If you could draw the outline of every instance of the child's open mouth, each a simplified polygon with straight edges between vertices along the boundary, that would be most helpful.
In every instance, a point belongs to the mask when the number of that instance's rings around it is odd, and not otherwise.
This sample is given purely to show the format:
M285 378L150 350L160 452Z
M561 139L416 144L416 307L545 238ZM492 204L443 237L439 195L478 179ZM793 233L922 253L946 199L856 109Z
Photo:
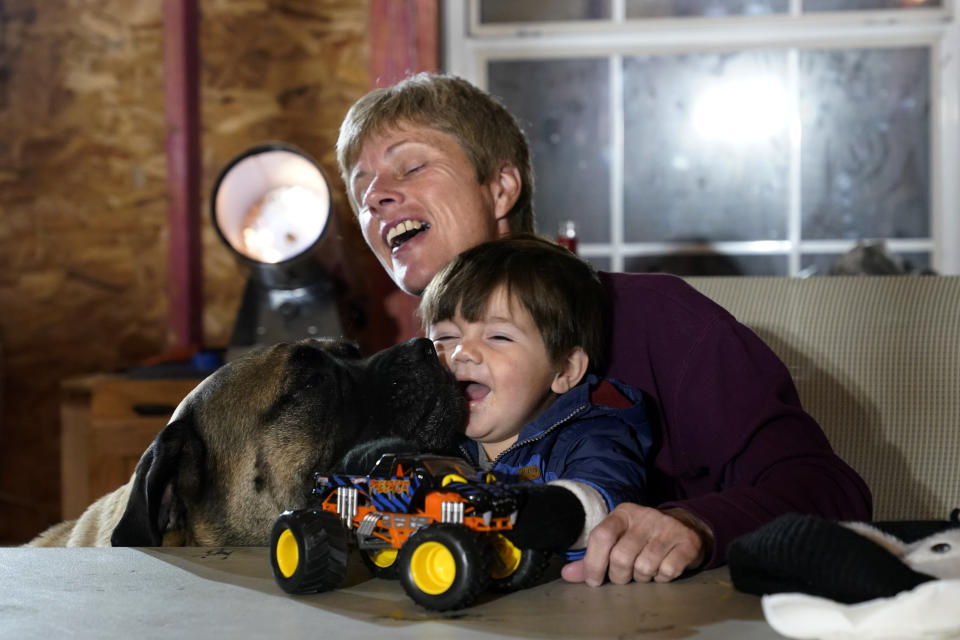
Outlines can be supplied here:
M461 381L460 385L465 397L471 405L484 399L490 393L490 388L486 385L477 382L466 380L468 381Z

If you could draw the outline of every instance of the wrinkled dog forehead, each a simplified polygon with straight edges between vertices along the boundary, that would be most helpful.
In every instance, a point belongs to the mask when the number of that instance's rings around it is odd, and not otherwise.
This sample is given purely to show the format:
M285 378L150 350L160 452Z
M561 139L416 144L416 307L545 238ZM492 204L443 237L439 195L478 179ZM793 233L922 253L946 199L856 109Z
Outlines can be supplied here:
M415 338L406 342L395 345L381 351L368 358L364 363L365 368L373 375L381 374L392 375L402 374L406 379L417 378L433 378L444 371L436 353L433 343L425 338Z
M189 412L200 411L206 414L224 412L237 417L258 416L269 409L288 390L311 385L311 378L324 371L331 372L358 357L356 346L343 341L306 339L295 343L282 343L249 353L221 367L198 384L184 399L177 408L171 420L182 418Z

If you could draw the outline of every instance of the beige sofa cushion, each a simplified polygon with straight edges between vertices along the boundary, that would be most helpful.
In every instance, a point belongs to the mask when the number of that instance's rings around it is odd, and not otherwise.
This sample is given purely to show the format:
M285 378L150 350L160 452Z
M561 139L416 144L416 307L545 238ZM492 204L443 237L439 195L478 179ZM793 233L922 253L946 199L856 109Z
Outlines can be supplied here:
M839 455L861 474L873 492L875 519L942 519L960 504L960 277L930 276L857 276L798 279L769 277L699 277L686 279L695 287L728 309L735 317L758 333L789 367L805 408L818 420Z

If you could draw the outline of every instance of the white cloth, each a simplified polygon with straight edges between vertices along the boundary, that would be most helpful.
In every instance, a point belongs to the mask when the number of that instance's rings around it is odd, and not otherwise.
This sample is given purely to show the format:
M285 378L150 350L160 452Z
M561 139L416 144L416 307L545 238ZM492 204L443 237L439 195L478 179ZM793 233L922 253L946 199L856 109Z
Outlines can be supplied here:
M916 571L942 579L960 579L960 529L955 528L928 537L905 546L902 557L903 561Z
M849 527L882 545L916 571L940 578L923 584L890 598L880 598L850 605L842 604L825 598L799 593L785 593L762 596L762 607L767 621L778 633L791 638L833 640L896 640L936 638L960 638L960 528L949 529L910 544L906 544L865 524L847 523Z
M950 528L911 543L906 543L865 523L842 523L842 524L881 545L891 553L898 557L915 571L941 579L960 579L960 528Z
M846 605L824 598L798 593L785 593L762 596L762 607L768 623L779 633L790 638L832 640L890 640L960 638L960 579L930 581L890 598L880 598L850 605Z

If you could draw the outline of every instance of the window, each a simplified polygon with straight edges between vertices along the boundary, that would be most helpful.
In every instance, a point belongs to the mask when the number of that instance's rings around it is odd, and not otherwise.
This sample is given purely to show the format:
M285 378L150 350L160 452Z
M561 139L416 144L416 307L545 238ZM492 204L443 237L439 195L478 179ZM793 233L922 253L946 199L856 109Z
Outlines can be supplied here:
M446 67L496 94L519 118L531 142L537 183L535 204L539 231L551 235L565 219L577 222L580 252L600 268L692 274L806 275L826 273L833 260L862 240L880 240L917 269L932 268L941 273L960 273L960 215L958 211L958 31L950 0L568 0L540 3L505 0L448 0L445 5Z

